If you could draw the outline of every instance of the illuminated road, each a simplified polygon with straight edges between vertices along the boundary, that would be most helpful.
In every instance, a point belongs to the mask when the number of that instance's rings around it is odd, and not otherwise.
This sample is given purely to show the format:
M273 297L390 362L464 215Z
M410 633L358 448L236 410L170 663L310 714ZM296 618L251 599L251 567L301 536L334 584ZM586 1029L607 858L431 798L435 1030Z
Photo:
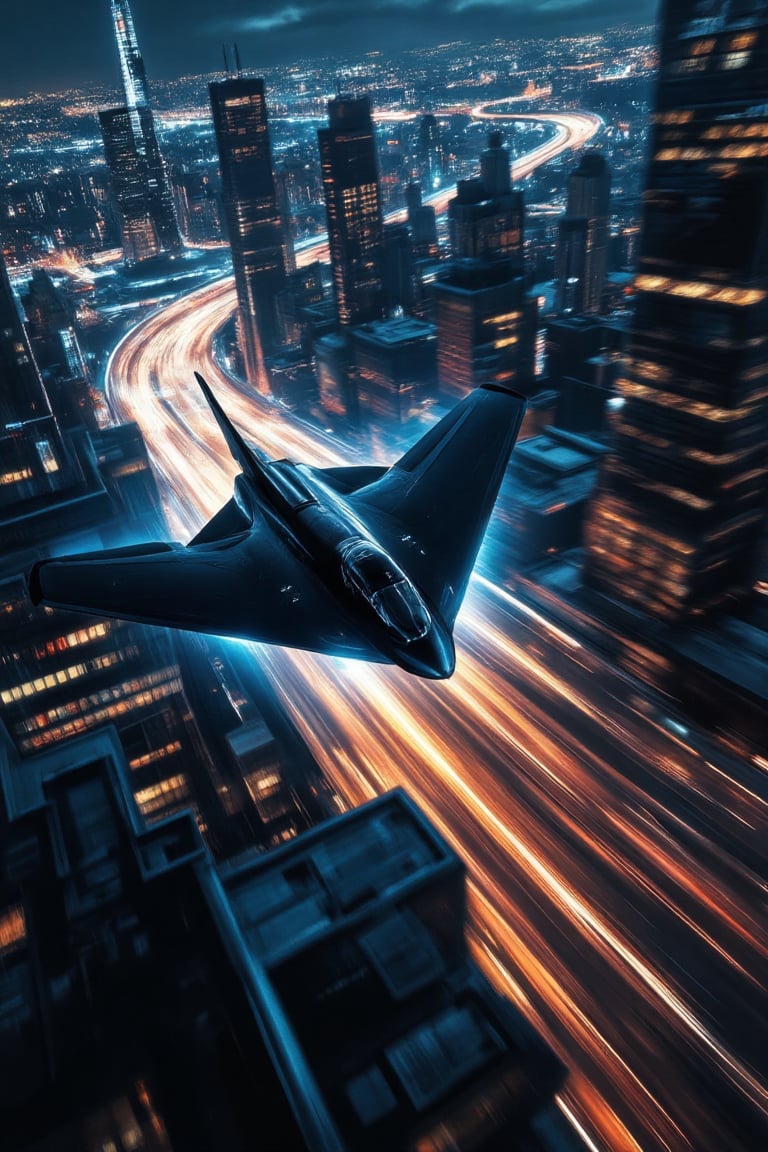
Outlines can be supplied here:
M676 730L612 668L568 634L553 628L488 578L488 550L457 627L458 668L453 680L433 686L396 670L271 649L256 651L323 771L350 804L402 783L470 865L473 945L480 964L559 1051L571 1071L560 1107L600 1151L748 1152L768 1148L765 1037L768 1027L765 837L768 785L756 766L740 763L695 734ZM217 367L211 353L212 336L233 310L232 287L221 282L176 301L138 326L118 345L109 367L108 394L116 417L137 420L145 433L175 536L184 540L229 497L235 468L191 378L194 367L208 375L235 420L271 455L289 455L323 467L348 458L338 442L286 419L279 407L244 395Z
M594 137L603 125L601 118L593 113L549 113L529 114L489 112L484 109L497 107L495 103L488 105L480 105L466 112L478 119L513 121L527 121L551 125L555 131L549 139L525 155L515 160L513 167L514 181L524 180L545 163L566 151L582 148ZM434 206L437 212L445 211L449 200L456 194L456 186L452 185L424 197L424 203ZM405 220L404 212L390 214L386 219L394 221Z

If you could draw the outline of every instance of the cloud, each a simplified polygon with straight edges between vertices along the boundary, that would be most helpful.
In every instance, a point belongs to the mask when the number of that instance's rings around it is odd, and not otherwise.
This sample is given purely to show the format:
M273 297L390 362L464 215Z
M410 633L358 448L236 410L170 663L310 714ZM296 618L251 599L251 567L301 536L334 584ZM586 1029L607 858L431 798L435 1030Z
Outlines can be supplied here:
M584 9L589 9L590 5L589 0L544 0L538 6L538 10L543 13L552 12L556 13L561 12L574 12Z
M259 15L253 16L246 6L249 0L228 0L229 14L218 18L214 25L207 21L207 33L247 38L249 34L262 37L258 46L276 59L327 51L334 53L354 49L417 47L444 38L478 41L492 36L553 36L591 31L623 23L627 18L626 0L295 0L262 0ZM651 20L658 0L635 0L632 13L634 21Z
M456 13L463 13L472 9L481 8L503 7L508 8L514 7L506 0L454 0L449 6L449 11Z
M236 21L226 22L228 31L234 26L238 30L244 32L267 32L301 23L306 14L306 10L293 6L285 6L267 15L242 18ZM225 22L219 22L220 28Z

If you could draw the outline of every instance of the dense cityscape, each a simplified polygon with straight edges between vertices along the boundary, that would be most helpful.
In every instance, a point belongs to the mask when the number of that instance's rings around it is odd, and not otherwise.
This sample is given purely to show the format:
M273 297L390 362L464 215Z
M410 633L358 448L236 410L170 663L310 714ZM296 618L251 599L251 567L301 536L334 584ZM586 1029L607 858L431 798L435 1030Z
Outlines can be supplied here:
M211 72L166 79L148 73L141 49L152 6L102 0L114 83L86 75L65 91L0 89L0 1057L4 1147L22 1152L235 1152L256 1147L331 1152L757 1152L768 1147L766 848L768 769L768 5L767 0L662 0L657 23L542 35L491 35L411 47L339 45L338 55L255 57L253 39L210 40ZM370 464L377 476L478 388L519 394L528 407L456 626L456 673L433 684L393 666L141 622L163 618L160 599L143 613L63 610L30 593L35 567L75 553L142 559L152 541L226 541L238 465L195 380L198 371L249 444L339 478ZM299 22L303 9L285 8L274 24ZM456 500L463 472L443 495Z

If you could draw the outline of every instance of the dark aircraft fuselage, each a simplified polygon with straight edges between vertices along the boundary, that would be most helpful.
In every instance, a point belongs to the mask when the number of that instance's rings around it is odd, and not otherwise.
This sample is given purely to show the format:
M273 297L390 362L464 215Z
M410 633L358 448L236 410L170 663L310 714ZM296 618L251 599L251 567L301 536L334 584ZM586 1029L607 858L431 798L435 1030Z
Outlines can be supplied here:
M382 658L424 678L441 679L451 675L455 666L455 652L452 634L433 606L427 604L408 576L336 493L302 471L301 467L288 460L271 461L255 456L255 469L251 476L239 475L235 482L235 500L248 516L269 515L286 542L308 562L331 592L345 602L356 626Z

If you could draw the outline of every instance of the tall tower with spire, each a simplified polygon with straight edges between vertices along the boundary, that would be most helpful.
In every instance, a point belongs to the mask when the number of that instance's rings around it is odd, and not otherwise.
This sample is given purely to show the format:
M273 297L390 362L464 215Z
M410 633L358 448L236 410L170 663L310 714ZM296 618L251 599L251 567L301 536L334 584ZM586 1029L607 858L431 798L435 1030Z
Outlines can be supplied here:
M146 75L143 59L139 48L131 11L127 0L111 0L111 9L118 51L126 105L129 109L149 105Z
M156 137L153 115L149 104L145 67L138 43L128 0L111 0L111 10L118 51L125 101L123 106L102 111L99 115L107 161L111 173L115 194L122 218L124 258L132 264L164 252L173 254L181 250L182 244L166 172Z

